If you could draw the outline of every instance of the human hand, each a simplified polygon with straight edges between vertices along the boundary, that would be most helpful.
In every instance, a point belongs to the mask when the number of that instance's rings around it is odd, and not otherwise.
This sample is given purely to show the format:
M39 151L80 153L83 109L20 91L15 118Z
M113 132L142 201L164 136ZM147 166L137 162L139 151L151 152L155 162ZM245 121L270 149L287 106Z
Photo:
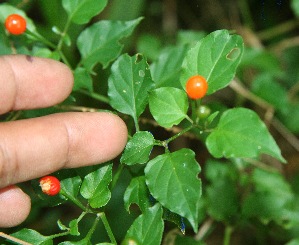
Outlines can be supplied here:
M26 219L30 211L31 204L30 199L24 192L13 184L43 176L62 168L70 168L90 165L107 161L117 156L124 148L127 138L127 131L126 126L120 118L110 113L75 113L60 113L37 118L1 123L0 128L0 227L11 227L19 224ZM0 115L13 110L22 110L52 106L62 101L70 94L73 84L73 77L71 71L63 64L52 60L20 55L0 57Z

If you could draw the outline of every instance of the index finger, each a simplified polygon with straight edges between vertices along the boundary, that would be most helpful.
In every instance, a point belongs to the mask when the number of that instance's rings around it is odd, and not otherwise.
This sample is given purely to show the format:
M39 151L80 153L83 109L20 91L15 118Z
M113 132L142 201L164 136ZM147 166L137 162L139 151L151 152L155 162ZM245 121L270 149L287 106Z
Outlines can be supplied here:
M61 102L70 94L73 84L73 76L71 70L64 64L50 59L21 55L8 55L0 57L0 68L1 72L0 81L0 114L3 114L12 110L29 109L48 107Z

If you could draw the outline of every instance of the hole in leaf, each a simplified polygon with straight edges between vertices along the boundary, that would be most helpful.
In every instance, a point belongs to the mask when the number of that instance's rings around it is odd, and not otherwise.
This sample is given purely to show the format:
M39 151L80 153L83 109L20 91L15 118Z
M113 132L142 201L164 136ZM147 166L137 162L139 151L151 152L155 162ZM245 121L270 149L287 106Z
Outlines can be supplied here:
M226 56L226 57L228 60L232 60L232 61L238 58L240 54L241 53L240 48L233 48Z

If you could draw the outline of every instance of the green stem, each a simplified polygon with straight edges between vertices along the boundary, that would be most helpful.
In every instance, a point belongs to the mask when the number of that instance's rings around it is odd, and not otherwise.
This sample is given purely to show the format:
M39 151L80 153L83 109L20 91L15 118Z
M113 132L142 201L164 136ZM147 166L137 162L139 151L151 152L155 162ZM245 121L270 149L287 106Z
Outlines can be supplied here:
M87 234L85 238L86 239L89 241L90 241L91 237L94 232L96 228L98 223L99 223L99 219L101 219L97 216L91 228Z
M230 243L231 236L233 231L233 227L230 226L226 226L225 231L223 245L229 245Z
M51 239L54 239L60 237L65 236L70 234L70 231L65 231L67 232L57 233L59 234L54 234L48 237Z
M84 90L81 89L81 90L76 91L80 93L88 96L99 101L109 104L109 99L106 97L97 93L93 92L91 92Z
M123 170L124 166L125 165L120 163L116 172L113 178L111 185L111 190L114 188Z
M57 46L57 51L61 51L63 43L63 40L65 36L68 31L69 27L71 23L71 21L69 17L62 33L61 32L61 36Z
M166 140L165 141L166 146L169 142L170 142L174 140L182 135L193 128L194 126L192 125L184 129L177 134L173 136Z
M101 219L105 228L110 239L113 244L117 244L117 243L112 231L107 219L105 214L106 213L102 212L97 214Z
M43 43L47 46L52 47L50 48L56 49L56 45L52 43L46 39L42 36L35 34L37 33L31 32L31 31L27 29L26 31L26 35L27 34L35 38Z
M87 212L89 211L79 200L70 195L62 189L60 190L60 194L61 194L66 197L66 198L70 200L84 211Z

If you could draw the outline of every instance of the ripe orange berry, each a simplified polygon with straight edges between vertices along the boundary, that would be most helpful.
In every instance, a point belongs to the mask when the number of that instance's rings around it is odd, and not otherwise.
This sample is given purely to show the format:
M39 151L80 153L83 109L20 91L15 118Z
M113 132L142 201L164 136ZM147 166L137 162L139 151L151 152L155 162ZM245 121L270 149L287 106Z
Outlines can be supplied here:
M199 75L195 75L188 79L187 83L186 84L186 91L189 98L197 100L205 96L207 92L208 88L208 86L207 82L205 78Z
M26 30L26 22L25 18L17 14L12 14L7 17L5 22L5 26L8 32L14 35L18 35L23 34Z
M40 186L43 192L44 193L50 196L52 196L57 195L60 191L60 182L56 177L52 176L46 176L42 178L41 178L39 182L40 182Z

